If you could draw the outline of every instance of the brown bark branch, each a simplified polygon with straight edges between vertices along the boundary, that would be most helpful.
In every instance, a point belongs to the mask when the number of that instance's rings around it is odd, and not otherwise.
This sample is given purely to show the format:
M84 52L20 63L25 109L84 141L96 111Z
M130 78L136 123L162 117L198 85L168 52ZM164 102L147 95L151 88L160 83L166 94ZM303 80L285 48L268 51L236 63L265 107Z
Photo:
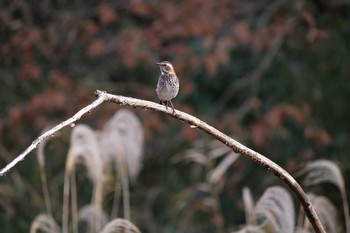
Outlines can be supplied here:
M183 112L176 110L173 113L173 110L162 105L152 102L128 97L113 95L97 90L96 92L97 100L79 111L72 117L49 130L32 142L32 144L22 153L18 156L10 163L0 171L1 176L15 166L18 162L22 160L45 139L53 135L61 129L66 126L72 125L76 121L80 119L82 115L92 110L104 102L112 102L120 105L153 110L153 111L162 112L167 114L174 118L187 123L193 128L199 128L223 143L235 152L245 156L260 164L279 178L290 187L300 201L307 216L316 233L325 233L325 232L315 211L302 188L301 187L290 174L274 162L264 156L241 144L210 125L193 116Z

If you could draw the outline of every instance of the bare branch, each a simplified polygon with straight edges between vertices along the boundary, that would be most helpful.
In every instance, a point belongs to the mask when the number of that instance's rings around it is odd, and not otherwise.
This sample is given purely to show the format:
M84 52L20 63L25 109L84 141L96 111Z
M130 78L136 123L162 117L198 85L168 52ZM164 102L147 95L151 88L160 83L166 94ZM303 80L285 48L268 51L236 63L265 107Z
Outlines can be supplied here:
M82 117L85 113L90 112L90 111L98 106L105 101L105 97L101 96L99 98L89 105L79 111L73 116L65 121L52 128L33 141L29 147L23 152L19 155L11 162L4 167L0 172L0 176L2 176L19 162L25 158L30 152L37 148L38 145L46 139L51 136L51 137L55 135L55 133L65 127L73 124Z
M268 171L272 171L274 175L281 179L285 183L286 183L295 194L301 203L308 218L316 233L325 233L323 228L315 211L302 188L288 172L272 161L264 156L241 144L210 125L191 115L177 110L174 111L170 108L166 108L165 106L152 102L128 97L113 95L97 90L96 92L97 100L92 103L81 110L72 117L61 123L48 131L35 140L27 149L9 164L0 171L0 175L2 175L16 165L20 161L24 159L26 155L34 149L46 138L53 135L58 131L64 127L72 124L76 121L80 119L82 115L92 110L104 102L113 102L120 105L153 110L159 112L166 113L174 118L189 124L191 128L199 128L223 143L235 152L245 156L265 167Z

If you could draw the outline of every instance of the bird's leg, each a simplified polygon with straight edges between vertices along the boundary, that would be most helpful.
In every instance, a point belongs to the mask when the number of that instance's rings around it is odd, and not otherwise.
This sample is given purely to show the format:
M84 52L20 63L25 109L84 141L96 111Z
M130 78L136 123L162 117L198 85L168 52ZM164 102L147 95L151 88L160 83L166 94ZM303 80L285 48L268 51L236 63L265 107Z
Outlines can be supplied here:
M167 108L168 106L166 105L169 105L164 103L167 102L167 101L164 102L164 101L160 99L159 104L161 104L165 106L167 110Z
M174 114L175 110L171 100L167 101L170 102L173 112Z

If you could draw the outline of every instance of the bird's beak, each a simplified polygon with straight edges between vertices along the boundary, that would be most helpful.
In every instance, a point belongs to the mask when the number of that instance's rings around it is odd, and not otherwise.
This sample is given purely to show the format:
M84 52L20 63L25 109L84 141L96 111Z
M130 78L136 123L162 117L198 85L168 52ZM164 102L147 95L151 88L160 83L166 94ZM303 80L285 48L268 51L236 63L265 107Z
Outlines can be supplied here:
M163 64L161 62L157 62L154 64L161 65Z

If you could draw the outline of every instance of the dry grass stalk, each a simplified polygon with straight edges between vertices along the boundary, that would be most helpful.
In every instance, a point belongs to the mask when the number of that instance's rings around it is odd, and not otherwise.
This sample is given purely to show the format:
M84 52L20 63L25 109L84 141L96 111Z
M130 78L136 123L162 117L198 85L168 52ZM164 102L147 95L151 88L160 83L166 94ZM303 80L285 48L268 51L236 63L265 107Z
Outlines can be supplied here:
M224 179L225 177L224 175L229 167L234 163L239 156L240 155L234 152L229 152L225 157L212 171L209 177L209 183L213 184L217 184L219 181Z
M92 233L99 232L102 230L102 226L104 226L107 222L107 216L103 211L101 208L96 208L96 206L94 205L87 205L80 208L78 216L79 224L83 222L86 227L87 225L87 233Z
M250 190L248 187L244 187L242 191L243 193L243 198L244 208L247 225L253 225L255 222L254 203L253 198Z
M39 167L40 176L42 185L43 192L45 203L47 213L53 218L53 214L51 204L50 196L49 191L46 174L45 165L45 161L44 148L46 144L48 139L44 139L42 143L38 146L37 156Z
M195 184L191 187L182 191L177 198L176 206L180 207L178 211L183 213L183 216L180 221L180 232L184 232L188 224L197 212L204 210L212 215L213 223L216 227L218 231L222 231L224 227L224 220L221 209L219 194L224 186L226 178L225 174L230 166L235 162L238 157L238 155L228 148L219 143L214 140L207 142L204 140L198 140L195 144L195 148L190 149L185 152L185 154L180 154L172 158L172 163L195 163L191 168L191 176ZM199 193L205 193L208 197L200 199L196 198ZM224 157L220 162L216 161Z
M102 199L102 190L101 192L102 186L97 184L103 183L103 163L101 159L100 150L95 132L87 125L76 125L71 134L71 145L68 152L66 163L65 175L64 190L63 212L62 221L62 228L64 233L68 232L69 204L70 187L72 187L71 195L73 231L77 232L78 227L77 224L78 220L77 201L75 179L75 166L80 163L86 167L88 175L93 184L93 199L96 208L101 208L97 205L103 204L98 201Z
M101 153L102 153L106 169L111 171L111 165L115 165L113 169L117 171L122 184L124 213L124 218L130 219L129 181L129 177L134 182L142 167L142 155L144 136L141 124L137 117L131 111L122 109L115 114L106 124L100 134ZM112 216L115 216L117 212L119 200L119 183L116 178L113 204L112 209Z

